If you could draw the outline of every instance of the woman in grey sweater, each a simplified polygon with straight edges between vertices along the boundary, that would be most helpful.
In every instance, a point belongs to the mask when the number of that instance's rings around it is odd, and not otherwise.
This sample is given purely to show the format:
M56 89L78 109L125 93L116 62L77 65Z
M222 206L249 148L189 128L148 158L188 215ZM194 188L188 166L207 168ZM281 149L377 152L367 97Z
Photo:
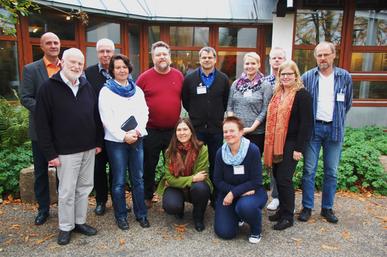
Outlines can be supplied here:
M260 65L260 56L254 52L250 52L245 54L243 59L244 63L244 71L238 79L232 84L229 95L227 110L227 116L238 116L244 123L244 136L254 143L258 146L262 156L264 150L265 122L267 108L273 93L273 89L269 83L263 80L264 75L259 71Z

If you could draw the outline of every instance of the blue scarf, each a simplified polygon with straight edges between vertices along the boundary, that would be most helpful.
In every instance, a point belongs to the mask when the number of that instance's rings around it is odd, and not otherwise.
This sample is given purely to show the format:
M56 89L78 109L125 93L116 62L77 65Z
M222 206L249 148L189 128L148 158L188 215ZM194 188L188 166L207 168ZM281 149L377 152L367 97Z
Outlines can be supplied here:
M127 86L123 86L118 83L113 79L110 79L106 81L105 86L108 88L113 92L123 97L130 97L134 95L136 90L136 86L133 80L129 79L128 80L128 84Z
M222 158L224 162L228 165L233 165L231 166L239 165L242 163L247 154L248 149L250 144L250 140L249 140L244 137L241 138L240 146L236 155L232 155L230 147L225 143L223 144L222 149Z

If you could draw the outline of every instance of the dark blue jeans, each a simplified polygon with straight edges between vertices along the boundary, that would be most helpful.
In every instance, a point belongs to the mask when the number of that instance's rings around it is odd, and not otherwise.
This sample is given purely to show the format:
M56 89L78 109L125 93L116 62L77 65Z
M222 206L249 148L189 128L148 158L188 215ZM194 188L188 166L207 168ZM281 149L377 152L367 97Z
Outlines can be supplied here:
M232 204L227 206L223 205L224 194L218 195L216 204L215 213L215 219L214 228L215 232L220 238L227 239L231 239L235 237L238 229L238 221L244 221L250 225L251 235L257 235L261 234L262 218L262 209L265 205L268 198L265 189L261 187L260 189L256 191L254 195L247 196L243 196L234 200Z
M132 188L132 197L134 213L137 219L147 217L147 209L145 205L144 198L143 167L143 145L142 138L139 138L135 143L130 144L115 142L105 140L106 147L110 164L112 175L112 193L114 210L116 219L127 217L127 213L125 197L125 180L127 169L129 172L129 178Z
M48 173L48 162L44 156L42 151L38 145L37 141L32 141L32 150L34 166L34 177L35 175L34 187L35 197L37 201L39 206L38 208L39 212L49 212L50 202L49 184Z

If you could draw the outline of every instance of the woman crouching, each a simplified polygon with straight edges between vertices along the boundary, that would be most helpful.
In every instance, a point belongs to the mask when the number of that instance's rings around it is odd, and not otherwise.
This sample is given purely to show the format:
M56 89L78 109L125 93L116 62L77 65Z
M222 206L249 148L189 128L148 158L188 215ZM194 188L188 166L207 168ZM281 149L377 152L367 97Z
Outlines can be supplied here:
M211 182L208 177L208 167L209 167L207 146L204 146L202 142L197 139L194 129L188 118L181 118L177 123L175 130L170 143L166 151L165 174L160 182L156 193L162 196L162 201L163 209L169 214L174 215L178 218L183 218L184 214L184 202L191 202L193 205L193 216L195 229L199 232L205 230L204 219L204 215L213 187Z

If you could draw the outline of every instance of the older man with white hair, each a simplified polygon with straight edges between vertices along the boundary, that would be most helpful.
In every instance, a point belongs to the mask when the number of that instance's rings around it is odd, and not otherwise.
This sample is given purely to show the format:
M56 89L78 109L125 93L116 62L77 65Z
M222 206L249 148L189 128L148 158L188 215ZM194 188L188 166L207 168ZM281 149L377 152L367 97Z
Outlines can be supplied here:
M109 69L109 64L111 59L114 54L115 46L113 41L107 38L103 38L98 40L96 44L96 50L98 59L98 63L90 66L85 70L85 74L87 79L92 86L96 93L97 97L99 96L99 93L102 88L107 80L111 78L111 77L108 71ZM103 215L106 210L106 203L108 199L108 195L109 187L111 188L112 180L111 172L109 170L109 177L106 171L106 166L108 162L108 158L103 146L102 152L96 156L95 160L94 173L94 185L96 200L96 207L94 211L96 215Z
M58 244L63 245L69 244L72 230L89 236L97 234L96 229L86 224L88 197L93 187L93 174L95 155L100 152L102 143L101 139L102 128L100 119L98 114L97 97L92 87L85 78L81 77L84 64L84 56L79 49L72 48L64 51L62 61L62 70L43 83L38 93L35 118L39 144L49 164L56 167L59 180L58 195L58 205L59 227Z

